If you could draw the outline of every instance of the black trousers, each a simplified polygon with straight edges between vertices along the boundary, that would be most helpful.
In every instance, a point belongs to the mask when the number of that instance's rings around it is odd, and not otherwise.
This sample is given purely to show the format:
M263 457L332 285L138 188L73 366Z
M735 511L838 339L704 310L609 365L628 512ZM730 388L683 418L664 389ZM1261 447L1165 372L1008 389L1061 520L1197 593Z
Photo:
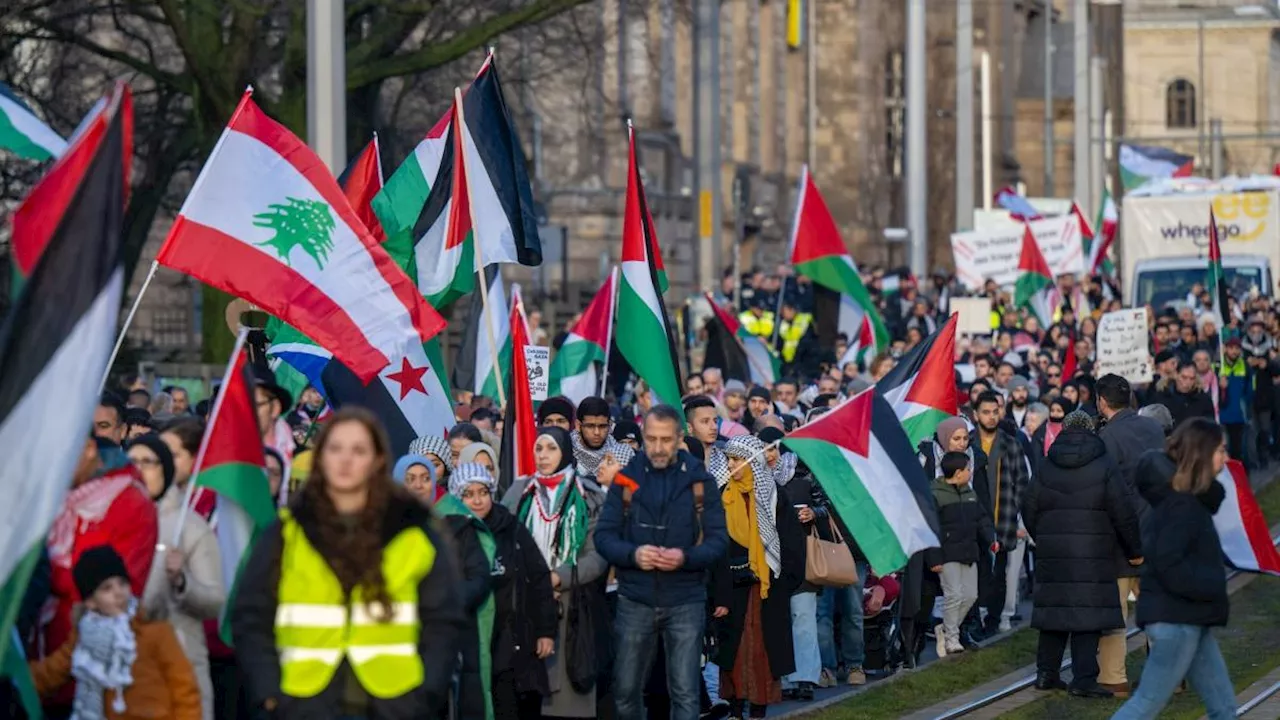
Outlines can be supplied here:
M517 693L513 670L505 670L494 676L491 687L495 720L538 720L541 716L542 697L536 693Z
M1069 640L1071 645L1073 663L1072 668L1073 677L1072 686L1078 688L1090 688L1096 686L1099 673L1097 654L1101 632L1083 633L1070 633L1041 630L1037 650L1037 671L1044 673L1057 674L1060 670L1066 648Z
M1245 460L1245 424L1224 424L1223 427L1227 433L1228 451L1231 458L1244 462Z
M1008 553L1002 548L994 557L994 564L988 551L984 549L978 563L979 600L977 605L987 610L986 627L991 628L997 627L1005 604L1006 586L1006 573L1008 561Z

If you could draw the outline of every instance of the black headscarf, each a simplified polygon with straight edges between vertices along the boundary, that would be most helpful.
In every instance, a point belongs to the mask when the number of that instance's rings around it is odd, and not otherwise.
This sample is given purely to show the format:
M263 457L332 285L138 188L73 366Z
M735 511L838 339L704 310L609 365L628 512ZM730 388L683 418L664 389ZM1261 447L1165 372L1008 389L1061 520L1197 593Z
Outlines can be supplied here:
M166 443L155 433L148 433L131 439L125 447L126 451L133 446L142 446L151 450L156 456L161 464L163 481L162 491L151 499L157 501L164 496L173 483L175 474L175 467L173 455Z
M559 447L561 452L560 464L553 470L551 474L559 473L576 461L569 432L554 426L544 426L537 429L535 436L535 443L537 438L545 435L551 437Z

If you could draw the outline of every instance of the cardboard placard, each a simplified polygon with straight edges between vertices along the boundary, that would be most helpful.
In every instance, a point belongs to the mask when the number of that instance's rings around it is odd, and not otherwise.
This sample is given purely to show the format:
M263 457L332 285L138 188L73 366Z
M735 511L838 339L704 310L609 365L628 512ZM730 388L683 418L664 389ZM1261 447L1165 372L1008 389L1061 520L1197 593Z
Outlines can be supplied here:
M1106 374L1113 373L1125 378L1132 384L1145 384L1151 382L1153 375L1152 357L1149 351L1147 314L1144 308L1121 310L1104 314L1098 324L1095 372L1095 376L1100 377Z
M545 346L527 345L524 350L531 399L535 402L546 400L548 395L549 381L550 349Z
M950 299L949 308L951 312L958 313L956 334L971 336L988 335L992 334L991 321L991 301L986 297L970 298L962 298L956 297Z

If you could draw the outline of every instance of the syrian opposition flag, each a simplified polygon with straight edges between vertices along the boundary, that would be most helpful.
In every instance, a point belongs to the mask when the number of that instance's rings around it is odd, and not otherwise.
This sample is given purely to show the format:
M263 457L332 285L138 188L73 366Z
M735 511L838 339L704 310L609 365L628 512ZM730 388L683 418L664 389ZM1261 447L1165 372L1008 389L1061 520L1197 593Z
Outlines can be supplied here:
M1229 460L1216 480L1225 488L1225 501L1214 516L1214 521L1228 565L1238 570L1280 576L1280 555L1277 551L1267 523L1249 484L1248 473L1238 460Z
M132 160L132 95L127 85L118 84L110 98L99 101L87 115L56 162L31 190L12 214L12 296L16 298L57 228L58 223L70 203L89 164L95 159L105 137L112 115L106 112L108 107L117 108L125 125L122 171L125 194L123 202L127 202ZM123 259L126 265L131 265L136 258L136 254ZM3 98L3 87L0 85L0 102Z
M1207 269L1206 288L1211 294L1214 304L1214 309L1220 318L1219 325L1219 335L1226 325L1230 316L1230 307L1228 291L1224 278L1221 249L1218 228L1213 210L1210 208L1208 263Z
M861 314L868 315L872 324L876 350L887 348L890 343L890 336L878 311L859 275L858 269L847 249L826 203L805 166L802 170L799 193L790 243L792 263L797 271L829 290L849 297L851 305L840 313L841 330L851 339L861 330Z
M912 445L888 401L870 387L814 421L800 427L785 437L786 446L798 455L812 471L837 512L849 528L878 577L902 569L914 553L939 545L937 512L930 488Z
M361 152L351 162L337 180L356 215L369 231L376 241L383 242L386 236L372 206L373 198L383 189L383 175L380 154L379 141L376 132L370 141Z
M394 359L404 357L439 333L446 324L362 224L323 162L297 137L265 115L246 92L196 181L157 258L158 262L250 302L298 329L334 354L336 358L366 382L381 374Z
M1190 177L1194 167L1194 158L1168 148L1127 144L1121 143L1119 157L1122 185L1125 192L1141 186L1152 180L1174 177Z
M124 258L136 256L138 248L129 246L124 231L125 182L121 169L126 160L130 107L120 91L105 105L105 131L83 164L63 176L68 196L47 198L45 207L31 207L33 213L46 213L53 226L26 284L0 328L0 446L10 451L0 469L0 490L5 500L0 509L0 648L0 656L9 654L11 629L33 567L53 519L59 513L74 470L88 437L101 383L116 334L119 307L125 282ZM15 244L31 239L14 237Z
M710 360L704 362L704 366L721 368L725 378L731 377L763 386L771 385L781 377L781 359L768 347L763 339L747 331L735 317L717 304L708 292L705 296L713 311L717 326L715 354L723 358L722 365L712 365ZM707 350L708 358L714 354L710 342Z
M584 310L580 318L570 329L567 337L551 362L548 397L563 396L568 398L576 405L584 399L601 393L599 373L597 366L606 364L608 350L611 340L617 292L617 269L615 268Z
M1109 192L1104 188L1098 215L1087 240L1086 253L1089 275L1103 274L1109 276L1114 276L1114 266L1109 257L1109 252L1114 240L1118 224L1118 215L1116 206ZM1082 229L1090 227L1081 219Z
M1012 219L1021 222L1027 222L1041 218L1039 211L1023 196L1011 187L1004 187L996 193L995 200L996 204L1010 213Z
M955 341L958 313L953 313L946 323L905 355L876 385L876 390L889 402L914 448L933 435L939 423L948 418L959 414L959 397L955 380Z
M530 344L526 329L527 325L521 304L517 303L512 306L507 322L511 329L511 342L512 352L510 370L506 377L507 387L503 432L499 453L501 466L499 474L505 484L513 484L516 478L532 475L536 471L534 448L537 429L524 350Z
M637 157L634 129L629 126L629 161L627 191L624 220L622 258L622 280L618 296L617 325L627 331L619 333L616 341L619 351L639 376L662 402L671 405L682 416L679 367L674 336L663 299L662 265L656 231L647 205Z
M67 149L67 142L37 117L30 107L17 98L7 86L0 84L0 149L5 149L19 156L33 160L42 161L58 157Z
M512 330L509 322L508 305L499 266L490 266L485 270L487 299L478 291L473 293L464 337L452 368L452 379L454 387L494 399L499 398L498 387L510 370L512 361ZM496 354L498 366L493 365Z
M200 492L207 490L216 493L216 532L222 565L224 587L230 589L220 621L220 634L224 642L230 643L231 614L240 571L259 532L271 524L276 516L276 507L268 485L262 440L259 432L247 351L243 347L243 334L233 354L210 416L209 423L196 458L192 484Z
M1019 274L1015 287L1014 307L1019 308L1028 307L1038 318L1042 327L1048 327L1052 322L1054 285L1051 272L1041 252L1029 225L1024 225L1024 232L1019 264Z

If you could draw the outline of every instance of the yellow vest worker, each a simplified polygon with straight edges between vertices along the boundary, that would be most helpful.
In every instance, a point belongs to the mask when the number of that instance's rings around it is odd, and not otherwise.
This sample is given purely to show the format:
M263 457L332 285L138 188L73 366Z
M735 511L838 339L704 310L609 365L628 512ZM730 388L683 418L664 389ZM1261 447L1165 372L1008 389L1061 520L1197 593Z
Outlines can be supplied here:
M764 311L758 316L749 310L740 314L738 319L742 326L750 333L759 337L771 339L773 334L775 321L773 312L769 311Z
M783 342L782 355L784 362L791 363L794 359L800 342L813 323L813 316L809 313L796 313L792 320L783 320L780 329L780 337Z

